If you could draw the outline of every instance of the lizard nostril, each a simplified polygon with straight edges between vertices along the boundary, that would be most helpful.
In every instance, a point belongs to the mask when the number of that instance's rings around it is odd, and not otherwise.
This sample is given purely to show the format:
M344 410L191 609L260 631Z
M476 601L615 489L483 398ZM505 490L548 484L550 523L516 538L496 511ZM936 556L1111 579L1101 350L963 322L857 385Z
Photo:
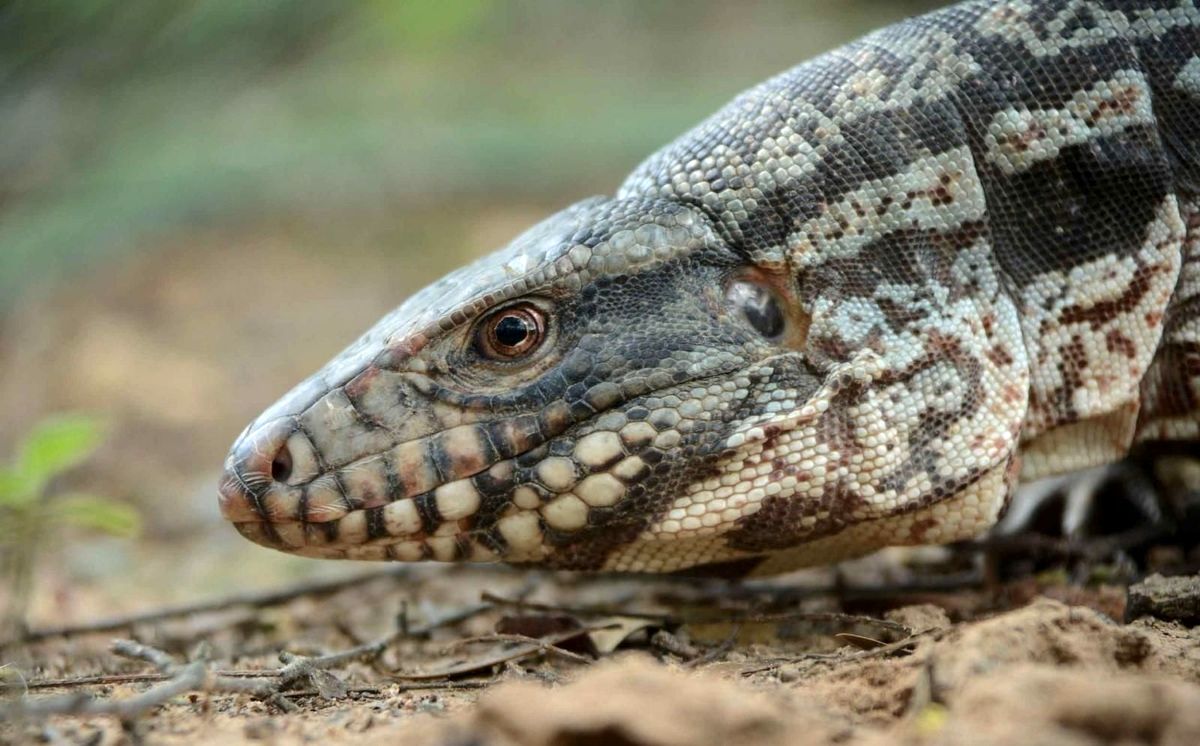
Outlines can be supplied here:
M271 469L271 476L277 482L281 483L285 482L290 478L293 468L293 461L291 453L285 442L272 460Z

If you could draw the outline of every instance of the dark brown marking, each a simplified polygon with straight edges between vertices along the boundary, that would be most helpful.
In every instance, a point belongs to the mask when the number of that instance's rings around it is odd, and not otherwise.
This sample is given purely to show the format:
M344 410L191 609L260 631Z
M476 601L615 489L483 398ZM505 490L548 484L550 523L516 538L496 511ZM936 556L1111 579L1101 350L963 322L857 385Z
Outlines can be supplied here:
M1063 384L1052 392L1053 400L1046 403L1054 407L1055 422L1059 425L1079 420L1079 414L1075 407L1073 393L1083 386L1089 362L1086 349L1080 335L1074 335L1069 343L1063 346L1059 352L1058 368Z
M460 534L455 537L454 552L454 561L467 561L471 559L474 549L470 538L464 534Z
M1110 353L1118 353L1123 355L1130 359L1135 359L1137 352L1136 344L1118 329L1109 329L1105 336L1106 348Z
M508 551L508 546L507 542L497 529L493 527L488 528L475 534L475 539L490 550L499 556L503 557Z
M433 493L425 493L412 498L422 523L423 532L427 535L432 535L442 524L444 520L437 505Z
M335 471L330 473L336 488L337 492L341 500L342 505L347 512L351 512L362 506L351 497L345 485L342 475L339 472Z
M320 543L329 544L336 543L339 531L339 520L320 522L321 523L304 522L302 525L307 536L311 538L316 537L318 541L310 543Z
M1059 317L1061 324L1088 323L1094 331L1123 314L1129 313L1142 299L1150 288L1152 276L1159 270L1142 265L1136 270L1132 281L1121 295L1116 299L1101 301L1089 306L1074 305L1063 308Z
M392 502L405 496L403 485L397 473L393 456L391 451L384 451L380 456L386 482L387 496L387 501Z
M372 508L366 509L366 517L367 536L369 541L390 537L390 535L386 528L383 512L383 506L380 506Z
M1001 344L997 344L987 349L985 355L991 363L999 367L1004 367L1012 364L1013 358L1005 346Z
M298 521L307 521L309 502L309 493L310 483L303 486L300 490L300 495L296 503L296 510L293 518Z
M818 498L799 498L795 496L774 496L766 498L757 512L740 518L735 523L735 527L725 537L730 548L753 553L763 553L790 548L807 541L838 533L851 521L851 514L861 508L868 507L867 503L840 480ZM826 517L817 519L809 525L804 524L805 518L814 518L819 513L828 513Z
M446 449L442 433L437 433L426 441L425 453L427 462L432 466L436 476L436 484L440 485L455 479L454 456Z

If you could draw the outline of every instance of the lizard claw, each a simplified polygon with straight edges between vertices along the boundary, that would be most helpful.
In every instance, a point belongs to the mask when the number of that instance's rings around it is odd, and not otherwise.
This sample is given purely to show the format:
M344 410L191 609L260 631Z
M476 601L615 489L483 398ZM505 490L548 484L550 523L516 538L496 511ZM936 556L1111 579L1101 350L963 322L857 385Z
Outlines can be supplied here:
M1184 459L1193 465L1189 468L1159 459L1129 458L1117 463L1038 480L1019 487L1008 512L995 527L991 544L1001 556L1024 557L1022 574L1043 564L1027 565L1031 550L1055 565L1067 558L1084 559L1086 564L1114 560L1134 563L1126 567L1137 575L1152 570L1192 568L1200 561L1200 478L1200 464Z

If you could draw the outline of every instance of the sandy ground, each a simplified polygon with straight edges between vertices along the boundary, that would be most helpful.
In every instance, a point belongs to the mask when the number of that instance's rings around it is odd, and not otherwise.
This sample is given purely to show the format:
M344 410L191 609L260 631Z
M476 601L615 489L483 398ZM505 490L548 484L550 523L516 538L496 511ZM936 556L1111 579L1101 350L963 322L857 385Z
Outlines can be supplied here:
M299 710L289 714L250 696L217 693L182 695L137 721L135 732L148 743L193 743L202 738L222 743L603 744L1100 744L1192 744L1200 742L1200 630L1150 618L1123 625L1101 610L1120 611L1124 595L1119 588L1074 589L1029 581L990 589L879 595L869 600L824 584L821 571L750 588L437 568L359 582L335 594L267 608L244 606L134 627L129 634L183 659L204 648L214 670L244 671L277 668L276 650L315 655L387 634L402 612L411 628L478 606L483 590L493 605L422 639L401 639L373 663L349 663L329 669L345 690L328 699L307 682L289 697ZM7 652L10 660L37 680L149 670L104 652L109 634L52 639ZM126 736L115 719L62 717L0 729L5 739L75 743L116 743ZM552 649L510 636L565 629L593 629ZM151 683L76 687L106 698L134 697ZM69 689L42 688L29 695L41 697ZM801 600L795 590L825 588Z
M105 744L140 738L149 743L298 743L589 744L1191 744L1200 743L1200 631L1151 617L1124 623L1125 587L1101 582L1107 570L1051 572L992 585L980 583L977 562L918 553L805 572L758 585L579 577L500 569L415 567L320 594L269 604L241 604L100 633L54 636L0 648L6 711L0 741ZM58 536L42 555L29 626L47 628L380 569L309 561L268 552L237 537L216 515L214 487L225 450L245 422L406 294L472 254L499 244L547 209L539 204L481 208L469 222L440 213L405 213L383 235L343 225L273 225L187 239L177 249L87 273L29 299L0 322L0 452L7 452L25 427L47 412L70 409L100 412L113 424L110 439L94 461L62 484L131 501L146 517L146 534L134 543L74 534ZM402 618L412 631L473 609L476 613L420 635L400 636L375 661L340 663L288 695L298 711L288 714L248 694L182 693L123 729L115 718L56 716L45 721L17 720L11 702L81 692L109 701L139 696L157 682L113 680L111 675L153 673L153 666L109 653L110 639L128 636L184 660L206 660L209 671L244 672L278 668L280 651L319 656L394 633ZM397 258L375 249L399 235L415 248L397 272Z

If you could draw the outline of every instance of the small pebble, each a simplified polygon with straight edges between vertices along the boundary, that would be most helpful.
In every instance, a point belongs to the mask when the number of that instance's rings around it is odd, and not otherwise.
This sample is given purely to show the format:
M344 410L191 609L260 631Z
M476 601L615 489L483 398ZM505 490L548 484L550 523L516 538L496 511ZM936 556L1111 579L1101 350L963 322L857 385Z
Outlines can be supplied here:
M1190 627L1200 623L1200 576L1192 575L1167 577L1155 574L1128 588L1124 621L1129 622L1141 617L1148 616L1164 620L1177 622Z

